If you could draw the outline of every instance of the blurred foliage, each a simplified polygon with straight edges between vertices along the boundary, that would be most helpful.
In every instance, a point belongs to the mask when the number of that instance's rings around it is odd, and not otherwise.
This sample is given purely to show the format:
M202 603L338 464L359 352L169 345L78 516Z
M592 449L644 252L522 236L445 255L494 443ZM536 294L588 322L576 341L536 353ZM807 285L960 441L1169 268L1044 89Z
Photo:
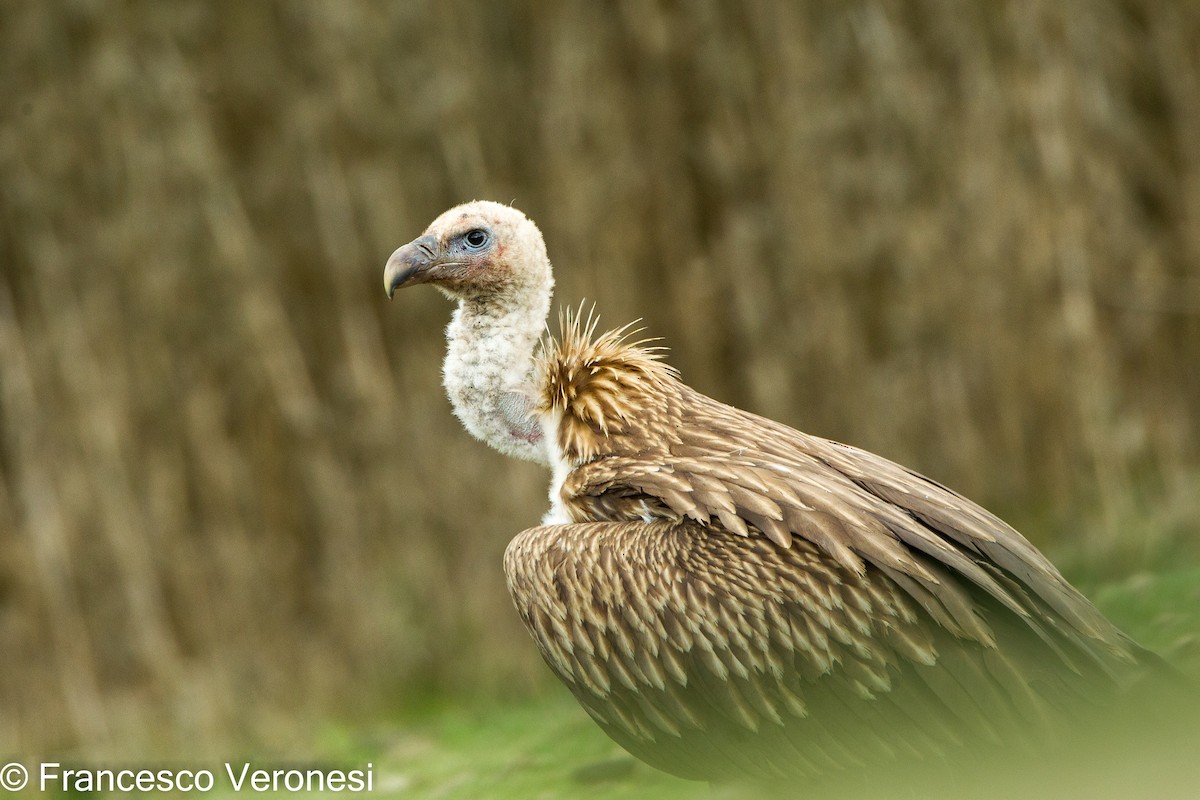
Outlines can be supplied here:
M608 324L639 317L673 348L672 360L700 390L815 433L865 446L920 469L1002 512L1038 542L1108 574L1196 553L1200 479L1200 5L1152 0L992 2L465 2L12 2L0 12L0 502L0 751L197 752L235 740L279 747L315 715L405 712L439 692L474 698L529 695L549 679L507 603L499 557L510 535L541 517L546 476L472 442L451 416L438 381L447 304L431 290L383 302L383 261L445 207L474 197L511 201L540 223L556 263L561 303L595 300Z
M969 800L1125 800L1134 796L1166 800L1192 800L1200 773L1195 756L1195 719L1200 706L1194 698L1152 715L1132 715L1046 748L1040 755L1012 760L993 754L963 758L947 769L919 762L897 770L864 771L812 783L779 787L712 787L667 776L627 757L585 716L564 688L561 694L516 707L490 709L469 716L449 709L434 722L424 721L389 735L390 745L382 750L369 747L347 748L347 765L373 764L379 798L415 800L509 800L634 800L751 800L822 797L831 800L912 800L916 798L959 798Z

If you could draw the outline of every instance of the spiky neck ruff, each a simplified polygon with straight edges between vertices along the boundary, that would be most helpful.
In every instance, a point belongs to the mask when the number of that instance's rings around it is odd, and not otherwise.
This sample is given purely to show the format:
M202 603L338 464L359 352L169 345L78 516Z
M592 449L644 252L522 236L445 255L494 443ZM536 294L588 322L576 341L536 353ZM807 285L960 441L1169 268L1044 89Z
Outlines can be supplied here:
M628 434L634 421L644 424L663 413L662 402L675 394L666 390L677 378L675 370L660 359L663 348L647 345L649 340L627 342L633 324L597 335L595 318L567 313L560 318L561 339L547 343L538 361L536 382L540 390L537 409L542 416L553 447L562 460L574 468L600 455L620 448L620 440Z

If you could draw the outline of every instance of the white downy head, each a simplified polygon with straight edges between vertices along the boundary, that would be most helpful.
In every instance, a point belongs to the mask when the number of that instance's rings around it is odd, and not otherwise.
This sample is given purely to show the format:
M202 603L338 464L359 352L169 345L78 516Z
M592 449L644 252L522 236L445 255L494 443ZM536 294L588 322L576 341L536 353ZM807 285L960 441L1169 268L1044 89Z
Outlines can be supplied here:
M472 434L505 454L550 465L551 459L539 419L535 413L534 354L548 315L554 280L542 235L536 225L517 209L490 201L476 201L449 209L432 222L423 235L396 250L386 264L384 282L390 298L398 288L429 282L459 304L447 330L448 348L444 366L444 384L457 416Z

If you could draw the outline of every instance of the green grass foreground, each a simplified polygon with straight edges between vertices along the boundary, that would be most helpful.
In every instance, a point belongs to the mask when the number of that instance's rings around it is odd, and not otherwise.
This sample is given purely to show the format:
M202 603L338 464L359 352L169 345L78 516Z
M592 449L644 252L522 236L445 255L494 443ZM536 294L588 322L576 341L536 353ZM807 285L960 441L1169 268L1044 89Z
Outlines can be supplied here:
M713 790L702 784L674 779L634 761L608 740L563 689L519 706L475 710L447 705L425 715L423 720L377 730L370 734L330 735L329 758L374 765L374 797L413 800L539 799L618 800L627 798L732 800L743 797L764 797L762 791ZM1120 798L1194 798L1200 786L1200 703L1186 692L1161 709L1140 709L1108 730L1089 731L1077 742L1014 773L1003 765L986 761L969 769L930 777L924 765L910 772L821 787L807 797ZM1162 654L1192 680L1200 679L1200 568L1156 576L1143 575L1095 588L1090 592L1102 610L1144 644Z
M658 798L670 800L695 797L705 785L673 778L635 761L609 740L580 708L564 688L519 707L497 708L476 714L466 709L449 709L426 724L401 734L379 764L384 789L378 797L465 800L469 798L579 798L583 800L615 800L629 798Z
M217 767L218 785L209 793L186 795L228 800L247 796L313 798L371 797L380 800L569 800L736 800L778 797L800 797L830 800L954 798L958 800L1050 799L1079 800L1194 800L1200 791L1200 595L1200 567L1158 575L1140 575L1089 589L1100 608L1139 641L1162 655L1181 672L1182 686L1164 696L1147 695L1111 724L1083 731L1054 749L1021 761L1019 769L988 754L969 754L948 768L926 763L904 765L886 773L858 775L816 785L767 789L714 788L662 774L630 758L598 729L561 686L520 705L471 708L445 701L408 718L365 728L329 726L320 737L317 764L345 770L372 768L372 792L235 792ZM273 765L251 761L255 768L271 769Z

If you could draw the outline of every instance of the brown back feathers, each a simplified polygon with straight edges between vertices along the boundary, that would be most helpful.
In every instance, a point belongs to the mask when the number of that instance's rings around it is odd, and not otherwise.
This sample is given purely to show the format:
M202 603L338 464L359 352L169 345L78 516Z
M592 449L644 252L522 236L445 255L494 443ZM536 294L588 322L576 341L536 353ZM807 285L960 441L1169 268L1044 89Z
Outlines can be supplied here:
M596 335L596 321L566 316L561 341L545 345L539 366L541 413L557 425L557 444L568 469L558 498L574 524L535 527L514 539L505 558L514 600L549 664L611 736L642 759L680 775L709 778L796 775L906 752L939 753L964 739L1020 740L1098 686L1117 687L1135 674L1138 648L1108 621L1019 533L972 502L933 481L873 454L812 436L717 402L686 387L656 351L626 340L627 328Z

